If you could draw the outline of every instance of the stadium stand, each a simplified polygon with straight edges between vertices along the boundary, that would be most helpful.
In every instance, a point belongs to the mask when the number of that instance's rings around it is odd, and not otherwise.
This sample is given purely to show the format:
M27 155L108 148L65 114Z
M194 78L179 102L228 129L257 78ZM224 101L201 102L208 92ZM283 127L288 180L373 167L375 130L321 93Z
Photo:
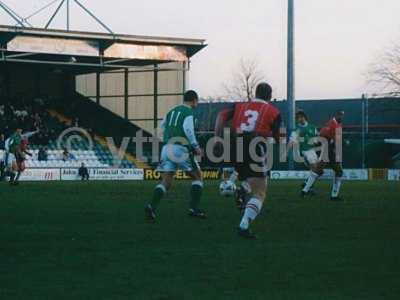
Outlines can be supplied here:
M31 145L35 147L46 146L49 151L62 150L59 146L53 150L54 143L61 132L77 124L92 135L94 142L94 149L88 149L83 145L75 145L71 152L75 160L74 151L94 151L99 163L112 165L112 159L104 137L113 137L117 148L124 137L134 137L140 128L130 123L133 119L147 119L159 112L161 117L164 108L177 102L184 90L189 59L207 46L204 39L194 39L129 35L123 34L64 30L44 28L19 27L0 25L0 40L2 57L0 71L0 102L1 106L0 132L4 132L6 137L10 135L14 122L16 115L32 122L23 125L25 130L35 129L40 126L40 133L31 140ZM131 167L144 168L149 166L135 158L136 151L134 143L130 143L127 154L122 162L122 167ZM121 99L124 113L117 115L99 106L114 99ZM33 102L37 100L43 100L43 106L36 110L40 117L39 125L33 112ZM87 98L76 93L87 82ZM154 100L147 101L149 114L145 116L142 110L144 103L143 98ZM94 73L96 78L93 82L78 79ZM145 145L144 156L151 156L151 145ZM44 160L34 160L31 164L42 165ZM63 164L57 159L53 159L52 165ZM151 136L147 133L143 131L143 136ZM158 98L163 105L158 105ZM174 97L172 102L168 97ZM129 106L128 102L135 103Z
M103 107L97 104L88 98L76 92L68 101L64 101L61 99L55 102L54 108L57 112L61 112L66 117L70 119L78 118L80 121L80 126L87 128L94 128L99 136L106 137L113 137L113 138L118 146L120 144L124 137L134 137L139 130L141 130L143 137L151 137L152 135L146 131ZM147 164L135 157L136 154L135 143L128 143L127 156L133 164L140 168L148 168ZM149 163L151 164L152 152L151 144L145 143L143 146L143 156L149 159ZM101 143L105 144L104 139Z
M30 168L77 168L83 163L89 167L96 167L101 168L114 166L114 162L112 154L105 144L101 142L102 138L93 132L90 127L85 127L86 131L92 135L93 146L91 150L88 141L73 139L70 144L71 148L68 154L64 155L63 145L59 145L57 141L60 134L67 129L82 124L77 124L77 119L70 120L67 118L63 118L52 109L58 100L44 97L29 100L9 99L0 99L0 133L5 136L1 138L5 141L12 133L13 128L19 126L26 132L40 130L37 134L30 138L30 144L29 148L34 156L27 158L26 165ZM125 157L117 167L124 168L131 168L135 166L129 157ZM46 151L45 158L39 159L39 151ZM2 143L0 149L0 156L4 156L4 143Z

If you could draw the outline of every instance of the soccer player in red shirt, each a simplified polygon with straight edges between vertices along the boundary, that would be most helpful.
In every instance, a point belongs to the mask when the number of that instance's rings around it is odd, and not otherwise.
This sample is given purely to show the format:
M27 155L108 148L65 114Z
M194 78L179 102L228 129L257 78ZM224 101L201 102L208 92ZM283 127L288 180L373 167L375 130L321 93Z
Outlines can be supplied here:
M335 117L328 121L328 122L320 131L320 136L326 138L328 142L328 162L325 162L325 167L329 167L333 169L334 175L331 194L331 201L339 201L343 200L339 196L343 174L342 162L338 160L339 156L337 144L342 142L342 124L344 116L344 111L340 110L335 113Z
M27 137L23 137L20 144L17 146L16 155L15 153L16 161L16 168L17 174L15 178L12 183L14 185L18 185L20 176L25 170L25 165L26 155L32 156L32 155L29 151L28 153L28 148L29 142Z
M279 110L269 103L272 97L272 89L270 85L266 83L260 83L256 89L256 98L250 101L235 104L234 109L222 111L218 116L215 129L217 136L222 136L224 128L231 120L232 124L230 127L234 139L231 144L233 150L235 168L239 176L239 180L243 182L239 189L238 198L244 212L238 230L239 235L248 238L255 238L249 227L260 212L266 197L268 168L267 163L267 138L274 138L279 142L279 132L281 119ZM243 140L242 148L237 145L238 138ZM246 203L245 199L249 199Z

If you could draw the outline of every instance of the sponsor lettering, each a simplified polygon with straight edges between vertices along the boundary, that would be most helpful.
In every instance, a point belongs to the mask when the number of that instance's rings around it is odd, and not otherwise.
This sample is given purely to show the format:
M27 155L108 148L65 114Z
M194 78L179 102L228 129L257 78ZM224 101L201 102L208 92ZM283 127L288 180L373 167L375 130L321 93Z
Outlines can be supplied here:
M217 180L221 178L221 175L219 171L214 169L212 170L202 170L202 175L204 180ZM153 169L145 169L144 172L144 179L147 180L160 180L161 176L160 172L157 171ZM178 170L175 174L174 178L177 180L190 180L191 178L183 171Z

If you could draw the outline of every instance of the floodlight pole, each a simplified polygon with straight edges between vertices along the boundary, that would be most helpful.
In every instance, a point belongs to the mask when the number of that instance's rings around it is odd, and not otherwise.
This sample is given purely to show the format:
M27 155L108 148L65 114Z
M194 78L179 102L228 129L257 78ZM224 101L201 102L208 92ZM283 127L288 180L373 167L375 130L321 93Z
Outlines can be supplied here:
M295 68L294 45L295 36L294 5L294 0L288 0L288 30L287 53L287 98L288 112L287 127L289 136L295 128L295 91ZM294 170L294 165L293 156L291 152L289 154L289 162L288 166L289 170Z

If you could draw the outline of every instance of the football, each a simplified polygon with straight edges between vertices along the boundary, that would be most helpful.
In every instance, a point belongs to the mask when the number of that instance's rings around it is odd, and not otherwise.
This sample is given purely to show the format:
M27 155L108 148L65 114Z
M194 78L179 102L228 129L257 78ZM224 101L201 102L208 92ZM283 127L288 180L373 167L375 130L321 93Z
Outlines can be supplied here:
M222 196L226 197L230 197L234 195L236 190L236 184L228 180L225 181L221 182L219 187L220 193Z

